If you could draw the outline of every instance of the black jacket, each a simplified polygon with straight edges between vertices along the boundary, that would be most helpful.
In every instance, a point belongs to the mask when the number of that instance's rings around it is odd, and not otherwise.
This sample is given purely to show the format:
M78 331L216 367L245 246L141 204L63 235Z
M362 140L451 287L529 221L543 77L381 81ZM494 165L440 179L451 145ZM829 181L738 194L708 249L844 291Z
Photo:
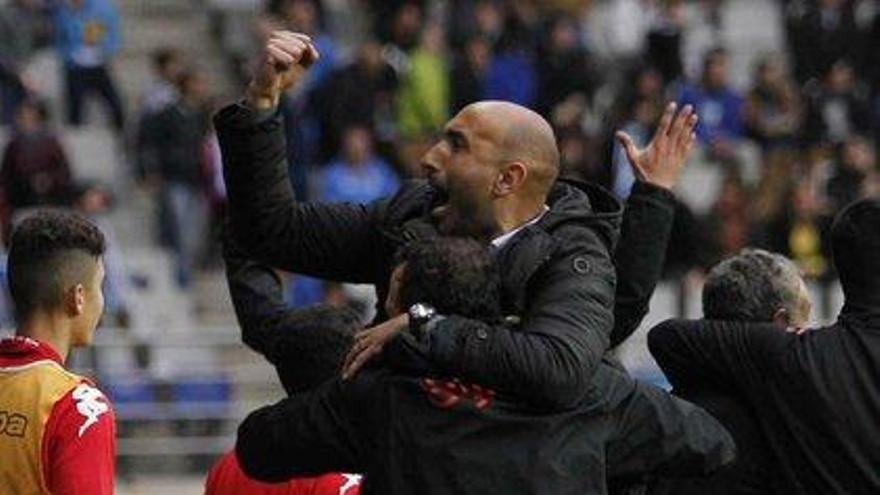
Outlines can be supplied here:
M880 316L846 309L834 325L797 335L780 331L775 325L700 321L670 320L651 330L648 343L652 353L674 387L713 387L721 392L742 396L756 416L762 433L768 445L785 494L880 494Z
M457 317L447 318L434 330L428 358L444 374L483 384L498 391L514 393L533 404L558 409L579 403L588 387L588 383L608 345L614 319L615 271L609 254L615 245L622 211L620 203L601 188L560 182L547 200L551 210L535 225L525 228L501 251L505 312L523 315L523 324L517 331L500 326L489 331L484 323ZM293 199L285 165L284 138L279 118L259 116L239 104L221 110L214 119L222 151L235 241L252 257L290 271L333 280L375 284L380 302L384 299L395 252L405 242L423 236L437 235L427 218L436 195L427 182L410 182L395 197L366 205L340 204L299 204ZM664 192L645 186L653 200L645 202L671 217L671 210L665 210ZM647 308L640 298L633 297L639 312ZM627 335L635 326L618 332Z
M733 442L721 425L704 411L651 386L633 381L626 373L602 363L593 379L596 383L581 406L560 413L541 414L499 396L482 403L486 396L462 394L454 404L431 401L425 380L397 375L387 370L367 370L350 381L334 380L310 393L291 397L253 412L239 427L236 451L241 467L251 477L266 481L282 481L294 476L336 471L365 473L364 494L494 494L498 493L594 495L607 493L605 483L606 448L624 461L617 465L623 475L637 476L646 470L682 474L709 473L733 459Z

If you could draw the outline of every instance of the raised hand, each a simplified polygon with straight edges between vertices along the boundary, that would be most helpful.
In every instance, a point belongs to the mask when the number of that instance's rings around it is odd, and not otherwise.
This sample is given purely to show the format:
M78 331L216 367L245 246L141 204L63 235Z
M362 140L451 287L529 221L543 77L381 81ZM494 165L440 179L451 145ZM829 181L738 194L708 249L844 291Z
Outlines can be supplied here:
M266 110L274 108L278 103L282 93L297 82L305 73L309 66L319 58L319 54L310 37L303 34L286 31L275 31L270 35L262 52L255 65L252 80L248 88L246 98L248 105L257 110Z
M694 131L698 118L691 105L687 105L676 114L676 103L669 103L662 116L657 129L650 143L644 149L638 149L629 135L619 130L615 135L625 152L636 176L640 180L671 190L676 184L689 155L696 137Z

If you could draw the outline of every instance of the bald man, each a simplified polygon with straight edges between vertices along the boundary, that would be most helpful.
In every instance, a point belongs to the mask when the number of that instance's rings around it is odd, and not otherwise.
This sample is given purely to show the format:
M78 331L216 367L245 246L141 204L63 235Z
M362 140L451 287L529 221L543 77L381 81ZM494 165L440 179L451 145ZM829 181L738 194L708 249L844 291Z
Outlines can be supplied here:
M503 311L522 320L516 329L450 314L440 314L426 304L415 304L406 312L360 334L345 366L348 377L381 351L390 365L403 371L454 376L512 396L541 410L560 410L579 404L590 390L588 385L608 346L611 332L627 333L641 318L660 268L673 210L669 189L674 183L692 143L696 118L688 107L676 115L674 106L668 107L652 143L639 151L626 136L621 136L640 181L635 187L623 227L644 236L641 242L629 242L627 294L615 294L616 274L611 260L623 213L622 204L599 186L557 180L559 161L552 128L536 112L505 102L481 102L466 107L447 124L442 138L421 160L426 179L407 183L394 197L369 204L298 204L293 197L287 173L283 128L276 112L281 92L294 85L319 56L308 36L283 31L272 34L263 51L243 102L223 109L214 117L223 156L233 238L248 256L296 273L339 281L375 284L380 301L385 300L396 251L412 240L444 235L468 236L491 243L503 271ZM380 305L378 322L388 317ZM615 328L615 318L628 326Z

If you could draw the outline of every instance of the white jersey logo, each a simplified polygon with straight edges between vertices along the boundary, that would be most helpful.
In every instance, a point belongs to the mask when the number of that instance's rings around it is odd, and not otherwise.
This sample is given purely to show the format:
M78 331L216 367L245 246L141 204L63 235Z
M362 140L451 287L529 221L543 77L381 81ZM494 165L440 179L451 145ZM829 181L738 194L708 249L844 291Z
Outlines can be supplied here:
M88 428L98 422L99 416L109 411L109 405L104 401L105 399L102 393L97 389L84 383L79 385L73 390L72 397L76 404L76 408L79 413L86 418L84 422L80 427L78 431L80 438Z
M345 478L345 482L339 489L339 495L345 495L349 490L354 488L360 485L361 480L362 476L354 474L345 474L341 475Z

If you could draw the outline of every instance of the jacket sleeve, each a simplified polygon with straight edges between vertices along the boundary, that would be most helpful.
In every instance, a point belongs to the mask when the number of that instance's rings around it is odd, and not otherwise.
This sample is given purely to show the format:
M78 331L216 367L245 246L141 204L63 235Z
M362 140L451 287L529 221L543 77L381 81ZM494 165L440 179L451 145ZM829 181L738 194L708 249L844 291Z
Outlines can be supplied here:
M616 412L617 429L607 445L607 454L608 477L615 482L640 482L652 477L706 476L734 461L736 453L735 442L729 433L717 420L704 410L686 401L679 399L652 385L637 381L634 391Z
M343 382L338 380L326 383L314 391L290 397L252 412L239 427L235 450L241 468L249 477L266 482L281 482L296 476L306 476L322 474L328 472L364 472L364 457L374 450L364 445L365 429L370 426L357 423L357 402L353 388L369 386L364 381L370 378L359 377L355 380ZM360 414L365 414L361 407Z
M482 322L452 315L437 323L430 333L427 353L433 366L441 371L515 396L538 408L561 409L573 406L584 397L590 380L608 346L608 336L613 324L612 312L615 280L615 273L608 253L597 238L573 241L556 252L533 276L525 291L530 301L520 326L515 329L502 325L491 326Z
M634 185L625 208L621 230L621 236L614 255L617 272L617 282L614 306L614 328L610 337L610 344L612 348L621 344L636 330L648 311L651 297L662 272L673 223L675 210L675 199L671 191L638 180Z
M224 239L224 254L227 281L236 316L241 329L243 342L254 350L266 356L270 362L275 362L273 351L278 349L277 341L283 337L283 315L287 309L283 297L283 284L279 277L270 267L245 258L234 246L232 240Z
M697 385L708 384L728 389L740 389L754 383L761 383L766 377L767 368L798 336L785 332L772 324L766 323L725 322L709 320L669 320L658 325L649 332L648 339L649 350L672 385L678 389Z
M299 203L295 201L288 174L282 121L278 115L267 116L258 114L241 105L231 105L219 111L214 120L223 159L224 176L229 202L229 213L236 242L248 256L279 268L320 278L349 282L372 283L377 282L379 233L374 221L377 205Z
M61 495L89 494L110 495L114 492L116 441L114 412L110 403L98 389L87 383L81 383L56 403L47 422L43 442L42 462L47 486L51 493Z

